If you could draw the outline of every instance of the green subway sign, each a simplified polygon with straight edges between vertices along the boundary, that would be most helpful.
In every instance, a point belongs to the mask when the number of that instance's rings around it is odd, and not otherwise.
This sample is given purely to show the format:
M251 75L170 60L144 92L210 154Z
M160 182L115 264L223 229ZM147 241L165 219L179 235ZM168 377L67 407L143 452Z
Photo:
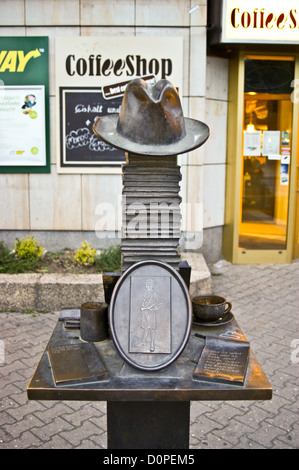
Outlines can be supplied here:
M49 113L49 56L48 37L0 37L0 172L15 173L50 172Z

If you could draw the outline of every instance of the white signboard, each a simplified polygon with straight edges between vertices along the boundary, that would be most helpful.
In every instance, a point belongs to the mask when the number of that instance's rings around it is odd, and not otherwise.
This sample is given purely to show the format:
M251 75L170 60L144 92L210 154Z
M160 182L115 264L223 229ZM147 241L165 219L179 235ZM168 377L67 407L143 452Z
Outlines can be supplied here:
M182 90L183 52L183 38L178 37L81 37L56 38L56 49L55 53L56 67L57 125L57 151L58 173L119 173L121 164L125 161L125 153L109 146L98 139L92 129L94 121L100 116L104 116L113 113L119 113L122 98L127 84L135 78L140 77L152 84L163 78L171 81L181 94Z
M258 2L253 2L250 0L223 0L222 17L222 30L221 43L262 43L299 44L299 8L298 1L294 0L285 0L281 2L277 0L262 0Z
M28 165L43 166L46 164L45 120L45 93L44 86L9 86L0 87L0 163L1 166L24 166Z

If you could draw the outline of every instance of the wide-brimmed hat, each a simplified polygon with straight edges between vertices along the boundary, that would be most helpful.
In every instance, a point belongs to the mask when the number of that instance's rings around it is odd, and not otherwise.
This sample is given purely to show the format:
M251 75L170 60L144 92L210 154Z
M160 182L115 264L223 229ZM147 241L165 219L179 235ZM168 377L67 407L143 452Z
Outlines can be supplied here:
M113 114L97 118L93 127L94 132L99 138L112 146L135 154L163 156L181 154L195 149L202 145L209 137L209 129L207 125L200 121L184 117L180 100L177 90L169 81L164 79L151 86L143 80L138 78L133 80L127 85L119 114Z

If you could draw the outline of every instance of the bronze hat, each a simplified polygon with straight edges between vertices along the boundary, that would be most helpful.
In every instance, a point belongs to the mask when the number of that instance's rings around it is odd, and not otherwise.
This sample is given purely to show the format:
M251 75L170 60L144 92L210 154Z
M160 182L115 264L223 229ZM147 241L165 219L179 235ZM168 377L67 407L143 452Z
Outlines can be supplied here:
M127 85L119 114L113 114L97 118L94 125L93 130L99 138L112 146L134 154L165 156L185 153L202 145L209 138L209 129L207 125L194 119L184 118L180 100L177 90L169 81L164 79L151 86L139 78L133 80Z

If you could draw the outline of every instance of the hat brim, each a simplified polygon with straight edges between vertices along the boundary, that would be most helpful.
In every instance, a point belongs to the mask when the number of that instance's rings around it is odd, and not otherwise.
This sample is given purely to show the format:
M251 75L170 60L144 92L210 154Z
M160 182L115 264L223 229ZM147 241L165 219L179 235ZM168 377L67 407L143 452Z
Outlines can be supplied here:
M112 114L107 116L98 117L94 123L93 130L97 137L112 146L130 153L144 155L159 156L176 155L186 153L199 147L209 138L209 127L204 123L200 121L188 118L185 119L186 136L177 142L165 145L147 145L134 142L119 134L117 128L118 114Z

